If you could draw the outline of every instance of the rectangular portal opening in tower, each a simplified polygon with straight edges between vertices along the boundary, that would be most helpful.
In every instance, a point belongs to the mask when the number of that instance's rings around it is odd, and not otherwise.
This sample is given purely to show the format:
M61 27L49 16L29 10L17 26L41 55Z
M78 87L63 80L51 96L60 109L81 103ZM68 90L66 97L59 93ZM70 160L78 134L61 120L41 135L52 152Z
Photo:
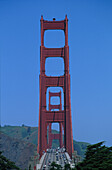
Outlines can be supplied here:
M48 87L46 93L46 110L50 110L50 105L60 105L61 103L61 107L57 108L58 109L53 109L53 108L52 106L51 111L55 111L64 110L64 95L63 88L61 87ZM60 93L60 98L59 96L55 96L55 93L56 94ZM52 97L48 96L51 94L49 93L54 94L54 96L50 96Z
M55 134L59 134L59 129L60 131L59 124L60 123L52 123L51 130L52 128L52 133Z
M50 100L51 105L59 105L60 103L60 97L57 96L55 97L52 96Z
M64 31L62 30L47 30L46 32L45 30L44 36L45 42L44 40L45 47L51 48L55 48L64 47L65 45L65 40Z
M53 139L52 142L52 148L57 149L59 147L60 147L59 139Z
M64 61L62 57L49 57L46 59L45 66L45 72L46 76L60 76L64 75Z

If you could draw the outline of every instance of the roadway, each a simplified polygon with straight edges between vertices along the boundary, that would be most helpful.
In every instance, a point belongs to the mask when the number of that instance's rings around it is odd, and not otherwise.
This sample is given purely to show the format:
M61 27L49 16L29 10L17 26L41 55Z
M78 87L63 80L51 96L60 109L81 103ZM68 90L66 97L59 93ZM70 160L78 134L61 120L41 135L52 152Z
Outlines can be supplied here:
M47 149L46 155L41 168L43 170L49 170L52 162L56 162L54 163L61 165L62 167L63 169L64 167L64 165L69 163L70 165L71 161L70 159L67 159L67 157L65 153L65 149L63 148L59 148L57 149Z

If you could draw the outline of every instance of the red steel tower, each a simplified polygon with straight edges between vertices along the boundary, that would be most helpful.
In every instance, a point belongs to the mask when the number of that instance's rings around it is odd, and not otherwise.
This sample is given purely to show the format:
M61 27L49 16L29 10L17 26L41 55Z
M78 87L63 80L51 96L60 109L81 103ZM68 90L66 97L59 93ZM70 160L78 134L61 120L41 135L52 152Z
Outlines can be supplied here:
M53 21L48 21L43 19L43 16L41 16L41 36L40 57L40 88L39 109L39 116L38 137L38 145L37 152L42 156L43 151L47 151L45 150L52 145L52 140L57 138L60 142L60 147L64 146L71 157L72 157L72 153L74 152L73 145L72 127L71 108L70 88L70 84L69 63L69 56L68 35L68 22L67 15L64 20L58 21L57 22L54 18ZM44 32L47 30L63 30L65 34L65 46L61 48L46 48L44 45ZM64 61L64 75L60 76L46 76L45 71L45 62L47 57L62 57ZM64 110L62 110L61 98L62 96L61 92L57 93L55 93L49 92L49 110L46 109L46 95L47 89L50 87L60 87L63 89L64 101ZM52 134L51 129L52 122L53 123L59 123L60 130L59 134ZM60 104L58 105L51 105L50 102L50 97L53 97L51 96L56 96L60 97ZM63 143L62 131L62 127L64 130L64 141ZM53 109L58 109L58 111L53 111ZM46 135L49 130L49 136Z

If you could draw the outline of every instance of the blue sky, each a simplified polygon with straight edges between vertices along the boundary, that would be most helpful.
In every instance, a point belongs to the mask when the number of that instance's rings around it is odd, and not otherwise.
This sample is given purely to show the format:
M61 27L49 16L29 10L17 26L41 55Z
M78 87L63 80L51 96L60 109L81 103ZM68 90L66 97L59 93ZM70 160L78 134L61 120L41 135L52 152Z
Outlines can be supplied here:
M21 125L23 124L33 126L38 126L39 96L39 86L40 54L40 19L42 14L45 20L51 20L55 17L58 20L63 20L67 14L69 21L68 33L69 39L70 72L71 76L71 98L72 112L73 134L75 140L95 143L104 140L108 146L112 145L112 70L112 0L62 0L58 1L42 0L0 0L0 46L1 68L1 125ZM58 32L54 31L49 31L45 33L45 45L49 47L59 47L64 45L64 35L62 31ZM53 61L47 61L47 66L49 73L53 69L57 69L57 65L53 66ZM62 63L58 63L58 71L62 71L63 65Z

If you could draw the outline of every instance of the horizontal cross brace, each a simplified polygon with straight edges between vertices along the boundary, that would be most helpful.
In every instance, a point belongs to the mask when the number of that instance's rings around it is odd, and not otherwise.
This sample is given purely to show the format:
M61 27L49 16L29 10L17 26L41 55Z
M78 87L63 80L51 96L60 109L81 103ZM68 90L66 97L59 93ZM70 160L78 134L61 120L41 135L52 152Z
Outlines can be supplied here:
M50 97L59 96L60 98L61 92L62 91L58 92L54 93L56 92L50 92L49 90L49 95Z
M50 77L46 76L46 81L45 85L48 87L53 87L51 86L56 87L58 86L59 87L64 87L64 76Z
M64 122L64 111L52 111L54 112L50 111L46 111L46 115L45 113L46 119L47 124L48 123L52 122L50 123L55 122Z
M56 139L60 139L60 134L50 134L50 138L51 140Z
M45 57L64 57L64 47L60 48L50 48L42 47L43 55Z
M50 103L49 108L49 110L56 109L60 109L61 107L60 103L59 105L51 105Z
M44 20L43 23L43 29L46 30L55 29L55 30L59 29L64 30L64 20L60 21L48 21Z

